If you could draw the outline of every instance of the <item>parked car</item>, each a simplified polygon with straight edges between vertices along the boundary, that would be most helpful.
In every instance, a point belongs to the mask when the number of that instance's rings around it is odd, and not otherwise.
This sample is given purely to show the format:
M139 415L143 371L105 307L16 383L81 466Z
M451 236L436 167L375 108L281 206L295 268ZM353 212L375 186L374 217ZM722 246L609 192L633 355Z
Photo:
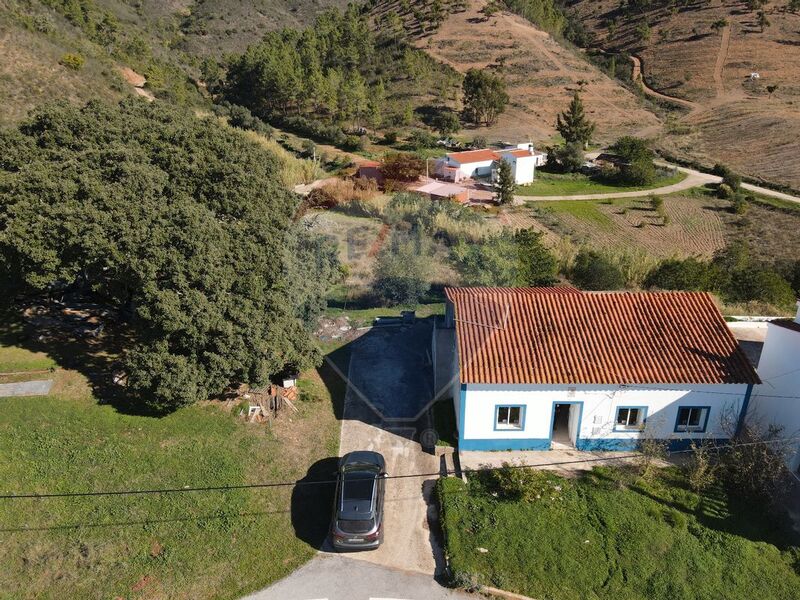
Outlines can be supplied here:
M382 543L384 531L383 524L386 471L384 458L380 453L369 451L356 451L347 454L340 459L338 471L331 534L334 547L338 550L376 549Z

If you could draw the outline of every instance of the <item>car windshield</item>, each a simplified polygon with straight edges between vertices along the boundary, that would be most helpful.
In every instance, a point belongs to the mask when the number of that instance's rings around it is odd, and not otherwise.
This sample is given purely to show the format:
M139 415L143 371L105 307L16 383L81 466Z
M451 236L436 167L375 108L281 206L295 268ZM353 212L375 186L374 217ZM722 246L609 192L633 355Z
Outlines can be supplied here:
M362 501L371 500L375 479L375 474L367 472L351 472L345 474L343 486L343 501Z

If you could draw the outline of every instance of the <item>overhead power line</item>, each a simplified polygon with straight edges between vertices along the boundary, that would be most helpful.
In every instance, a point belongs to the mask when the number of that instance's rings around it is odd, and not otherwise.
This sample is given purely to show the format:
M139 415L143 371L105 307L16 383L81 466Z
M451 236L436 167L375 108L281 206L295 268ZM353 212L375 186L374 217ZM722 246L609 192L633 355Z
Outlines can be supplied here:
M253 489L261 489L336 484L336 479L321 480L270 482L234 485L196 486L126 490L31 493L14 493L0 494L0 500L43 499L112 496L125 496L182 493L220 492ZM535 464L531 465L507 465L500 467L481 467L477 469L467 469L466 472L491 472L509 468L513 469L555 467L570 465L633 459L640 457L641 453L633 453L620 456L605 456ZM800 437L716 445L714 449L721 450L762 444L773 444L800 441ZM443 470L434 472L393 475L386 476L387 480L397 480L415 478L427 478L459 474L455 471ZM695 452L694 447L684 450L670 451L669 455ZM694 441L702 443L703 439L699 438Z

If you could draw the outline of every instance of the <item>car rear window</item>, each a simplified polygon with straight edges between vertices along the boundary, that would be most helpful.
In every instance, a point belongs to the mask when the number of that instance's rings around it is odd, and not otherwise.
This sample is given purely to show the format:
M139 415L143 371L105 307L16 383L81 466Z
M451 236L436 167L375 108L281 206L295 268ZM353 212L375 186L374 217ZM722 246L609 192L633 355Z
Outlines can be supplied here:
M374 519L358 520L343 520L339 519L337 525L338 525L338 529L345 533L352 533L357 534L362 533L366 533L373 529L374 525Z
M368 473L347 473L344 479L343 490L343 499L345 502L352 501L364 501L371 500L375 478L374 474Z

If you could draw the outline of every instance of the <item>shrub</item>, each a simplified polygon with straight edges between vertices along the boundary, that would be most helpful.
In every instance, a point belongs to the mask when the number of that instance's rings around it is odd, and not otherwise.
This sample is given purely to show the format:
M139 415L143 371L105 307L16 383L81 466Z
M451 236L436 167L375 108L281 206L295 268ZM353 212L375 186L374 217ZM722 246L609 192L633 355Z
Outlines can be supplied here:
M406 182L413 181L420 177L425 171L425 164L423 160L412 154L399 152L390 152L385 155L381 169L382 173L386 179L395 181Z
M749 206L747 200L738 193L731 201L731 211L735 214L740 215L744 215L747 211Z
M269 136L272 132L272 128L260 119L252 114L250 110L242 106L236 105L230 105L228 112L228 121L231 126L243 129L254 131Z
M611 261L608 257L593 250L583 249L578 252L569 276L575 284L582 289L589 290L615 290L622 289L625 284L625 278L620 268Z
M376 263L374 288L384 302L390 305L416 305L422 297L430 288L430 278L432 270L429 243L426 238L419 235L407 235L396 231L392 236L390 243L380 252Z
M59 61L61 65L76 71L82 69L85 63L85 59L82 55L75 53L65 53Z
M382 142L387 145L393 145L397 143L398 139L398 132L393 130L385 132Z
M433 147L435 147L437 143L437 138L432 134L423 130L414 130L409 137L408 142L410 147L416 150L421 150Z
M791 284L776 271L759 266L751 266L744 269L732 272L727 294L735 301L760 301L783 307L791 307L795 301L795 294Z
M712 447L706 443L693 441L691 447L692 451L685 466L687 480L692 490L698 493L710 487L715 483L718 467L717 457L712 455Z
M741 177L728 167L718 163L713 166L712 173L721 177L722 177L722 183L728 186L735 192L739 190L742 182Z
M717 196L722 199L726 199L730 200L735 198L735 193L734 189L729 186L729 185L725 183L720 183L717 189Z
M645 287L667 290L705 291L715 289L718 279L715 266L692 257L683 260L675 259L669 259L664 261L649 274L645 280Z

